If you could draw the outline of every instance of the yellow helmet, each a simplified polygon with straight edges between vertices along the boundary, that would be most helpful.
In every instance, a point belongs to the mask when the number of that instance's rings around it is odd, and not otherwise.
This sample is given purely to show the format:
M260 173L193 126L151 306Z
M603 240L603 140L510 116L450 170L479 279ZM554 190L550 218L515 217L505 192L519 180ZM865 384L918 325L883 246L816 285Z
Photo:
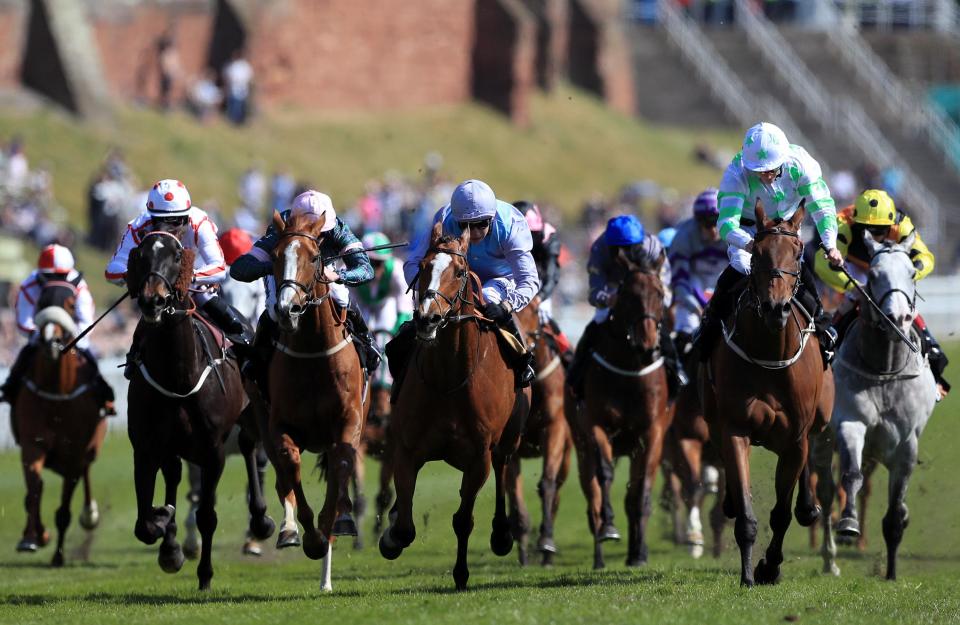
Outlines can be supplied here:
M853 216L856 223L867 225L890 226L895 224L896 210L893 200L886 191L875 189L870 189L863 192L855 201Z

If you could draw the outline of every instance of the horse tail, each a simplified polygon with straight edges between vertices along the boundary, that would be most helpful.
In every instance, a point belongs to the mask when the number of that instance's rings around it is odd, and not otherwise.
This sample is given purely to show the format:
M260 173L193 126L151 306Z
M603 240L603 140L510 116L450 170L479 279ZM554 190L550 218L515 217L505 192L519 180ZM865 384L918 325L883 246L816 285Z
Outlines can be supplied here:
M320 482L325 481L327 475L328 465L328 451L323 451L318 454L315 466L315 471L318 473Z

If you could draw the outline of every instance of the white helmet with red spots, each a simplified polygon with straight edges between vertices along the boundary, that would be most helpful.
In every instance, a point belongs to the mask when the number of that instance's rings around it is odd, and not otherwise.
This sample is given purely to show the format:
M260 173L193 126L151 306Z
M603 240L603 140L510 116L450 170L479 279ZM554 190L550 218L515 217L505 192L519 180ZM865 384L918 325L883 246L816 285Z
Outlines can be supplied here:
M44 273L68 273L75 268L75 260L70 250L63 246L56 244L45 246L38 257L38 269Z
M189 193L182 181L171 179L164 179L155 183L148 193L146 208L150 214L156 217L178 217L188 215L192 205Z

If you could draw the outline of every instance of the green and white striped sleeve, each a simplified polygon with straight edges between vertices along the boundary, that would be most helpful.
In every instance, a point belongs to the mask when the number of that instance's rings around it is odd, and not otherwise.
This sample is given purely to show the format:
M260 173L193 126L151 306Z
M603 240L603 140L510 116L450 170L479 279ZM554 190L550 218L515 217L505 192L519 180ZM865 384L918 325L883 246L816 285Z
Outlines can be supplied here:
M740 156L739 153L725 171L719 187L718 200L719 215L718 224L720 237L729 244L742 250L753 239L747 232L740 227L741 216L746 202L748 188L744 181L740 164Z
M828 249L836 249L838 228L835 203L823 178L820 166L813 158L804 153L804 158L798 159L799 165L792 164L788 173L793 181L797 184L797 192L800 197L806 200L805 209L812 217L822 241Z

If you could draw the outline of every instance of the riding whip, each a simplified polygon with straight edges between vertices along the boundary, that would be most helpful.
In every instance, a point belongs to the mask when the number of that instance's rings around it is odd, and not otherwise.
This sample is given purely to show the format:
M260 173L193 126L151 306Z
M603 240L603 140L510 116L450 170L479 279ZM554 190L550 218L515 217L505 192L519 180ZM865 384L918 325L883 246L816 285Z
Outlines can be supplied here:
M902 331L879 307L860 284L844 267L831 265L831 268L841 272L857 290L860 294L888 324L896 333L910 348L915 353L919 353L920 350ZM818 245L824 252L828 252L825 246L822 242Z
M367 252L378 251L387 249L391 249L408 246L410 242L404 242L400 243L394 243L381 245L368 248L355 249L332 256L323 258L324 264L326 264L330 261L350 255L362 252Z
M89 326L66 345L61 348L62 353L70 350L113 310L129 296L129 291L127 291L115 302L108 308L93 322Z

